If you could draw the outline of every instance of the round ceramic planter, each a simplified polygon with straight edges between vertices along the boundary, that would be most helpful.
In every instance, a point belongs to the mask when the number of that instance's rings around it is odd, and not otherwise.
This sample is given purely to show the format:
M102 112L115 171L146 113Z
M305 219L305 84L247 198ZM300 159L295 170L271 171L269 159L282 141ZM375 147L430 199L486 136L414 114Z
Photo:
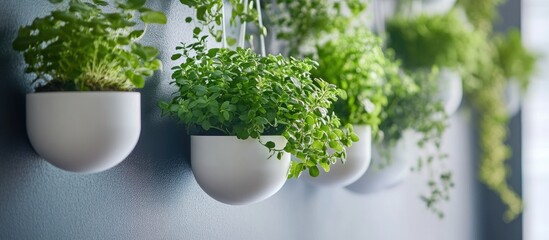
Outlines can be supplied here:
M198 184L209 196L222 203L233 205L243 205L255 203L264 200L278 192L287 179L290 162L290 154L284 153L281 160L277 159L276 155L272 156L267 148L259 143L257 139L240 140L233 136L191 136L191 160L192 170ZM261 136L261 142L273 141L276 145L276 149L282 149L287 141L281 136Z
M505 91L504 95L505 99L505 104L507 112L509 117L512 117L518 113L521 107L522 100L522 96L520 87L516 80L509 80L506 86L505 87Z
M347 158L345 164L341 163L340 161L330 166L330 170L328 173L321 170L319 176L315 177L311 177L307 171L303 175L304 180L316 186L325 187L344 187L354 182L364 175L370 165L371 157L371 149L372 143L371 138L372 132L370 126L360 125L354 125L353 128L355 132L359 137L360 141L355 143L349 148L347 148Z
M439 90L438 97L442 100L445 110L448 115L451 115L456 112L460 105L463 97L463 90L462 81L460 76L457 72L444 68L440 70L438 77L438 84Z
M396 145L388 148L385 146L378 144L373 144L372 155L372 161L371 165L364 175L362 176L356 181L348 186L347 189L357 193L365 194L377 192L381 190L387 189L397 185L403 181L410 173L411 162L408 145L409 143L408 139L404 137L398 141ZM386 163L390 160L385 159L385 152L392 158L391 163L386 166L380 167L380 163Z
M28 137L33 147L40 156L53 165L67 171L83 173L96 173L112 168L121 162L131 153L138 141L141 129L140 94L133 92L49 92L28 94L26 98L26 112Z

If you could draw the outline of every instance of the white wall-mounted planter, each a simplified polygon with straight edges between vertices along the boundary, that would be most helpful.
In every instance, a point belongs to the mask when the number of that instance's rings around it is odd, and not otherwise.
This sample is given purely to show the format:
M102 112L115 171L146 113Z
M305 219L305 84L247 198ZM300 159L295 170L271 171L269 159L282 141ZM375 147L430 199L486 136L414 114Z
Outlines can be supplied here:
M371 137L372 134L371 127L366 125L354 125L353 128L355 132L359 137L360 141L355 143L349 148L347 148L347 159L345 165L339 161L330 167L330 172L327 173L321 170L319 176L315 177L311 177L308 172L303 173L302 178L306 181L316 186L325 187L344 187L354 182L364 175L370 164L371 158L371 148L372 144Z
M191 136L191 165L193 173L199 185L209 196L222 203L233 205L243 205L255 203L264 200L278 192L286 181L290 164L290 154L284 153L280 161L275 155L270 158L269 150L255 139L240 140L233 136ZM264 142L273 141L276 145L276 149L283 149L287 141L283 136L262 136L260 140Z
M372 161L371 165L364 175L352 184L346 187L351 191L358 193L365 194L377 192L397 185L403 181L409 174L413 158L410 153L410 144L412 143L409 138L404 135L401 140L400 140L393 146L388 149L381 149L385 147L379 144L374 144L372 151ZM381 168L379 167L380 163L385 163L389 160L384 159L383 153L387 151L392 159L391 164Z
M140 94L133 92L49 92L28 94L26 98L26 111L28 137L33 147L39 155L56 167L69 171L83 173L96 173L112 168L125 159L133 150L139 139L141 128Z
M450 70L445 68L442 68L439 73L438 78L437 76L439 90L438 97L443 103L446 112L449 116L456 112L460 105L463 97L463 89L461 76L455 71Z
M521 89L519 85L516 80L511 79L507 81L507 85L505 87L505 91L504 96L506 108L509 117L512 117L518 113L521 107L522 101L522 96Z

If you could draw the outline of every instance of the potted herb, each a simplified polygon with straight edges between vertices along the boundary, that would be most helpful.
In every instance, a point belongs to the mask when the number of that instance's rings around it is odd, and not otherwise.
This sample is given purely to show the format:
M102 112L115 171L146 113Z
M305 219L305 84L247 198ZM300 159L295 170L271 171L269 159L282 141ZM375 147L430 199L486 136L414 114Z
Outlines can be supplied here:
M103 1L84 2L79 0L49 0L55 4L60 4L59 10L52 11L48 16L35 19L31 25L20 28L19 33L13 44L14 49L22 53L27 64L25 72L34 76L33 85L36 92L27 95L27 129L30 142L39 155L55 166L68 171L87 173L99 172L115 166L128 156L136 144L140 134L140 95L131 90L143 87L145 79L163 66L157 58L158 50L152 47L142 45L136 42L145 32L134 27L138 22L133 17L139 13L143 23L166 23L166 18L163 14L144 7L145 1L130 0L124 3L116 4L114 12L105 12L102 7L110 5Z
M361 0L347 0L337 1L315 0L302 0L298 1L292 0L277 0L267 5L266 9L269 15L270 23L277 28L272 29L276 34L276 38L280 40L284 40L287 45L289 56L301 56L314 50L315 43L320 39L326 37L326 34L330 34L334 32L338 32L348 27L353 18L363 13L367 6L365 2ZM351 16L345 16L342 12L349 12Z
M460 74L461 68L464 62L467 62L469 57L474 55L468 47L470 41L469 36L471 32L462 19L461 20L455 10L443 15L428 15L424 14L411 18L403 16L398 16L390 20L387 25L387 42L389 48L394 49L397 57L402 60L403 66L407 69L418 71L430 71L431 68L436 67L440 68L438 79L439 91L440 99L444 101L444 105L449 116L457 110L461 102L463 90Z
M185 44L178 47L179 52L173 55L172 60L183 59L182 63L173 68L173 83L178 89L171 102L160 103L164 113L178 118L191 131L191 163L194 175L201 188L213 198L223 203L237 205L259 202L271 196L281 188L287 178L298 177L305 169L312 175L318 175L320 167L328 170L330 165L345 157L345 148L358 137L351 131L350 125L345 131L340 129L340 119L327 111L340 93L335 86L318 79L313 78L310 73L317 65L314 61L306 59L302 60L272 55L258 55L250 49L238 48L234 50L226 48L205 49L206 36L199 36L200 28L195 33L195 43ZM194 2L186 5L205 11L205 16L198 10L196 18L189 20L205 24L212 23L207 19L217 19L216 9L223 9L223 3L220 1L214 4ZM248 21L240 14L250 14L260 2L257 1L246 10L234 13L242 21ZM290 154L298 156L302 161L290 163ZM233 3L233 9L242 9L239 1ZM217 24L224 24L222 19ZM334 152L328 152L329 147Z
M351 191L359 193L371 193L394 186L402 181L411 169L417 172L427 171L428 177L429 194L422 194L421 198L426 204L429 209L440 216L444 215L439 207L440 202L449 199L449 191L453 184L450 172L444 166L443 160L446 156L440 150L442 136L447 124L447 118L442 104L437 98L436 68L433 73L421 71L408 74L403 73L398 62L393 62L384 66L384 71L387 76L389 88L385 92L388 102L387 106L380 113L381 124L379 126L378 143L374 145L374 152L371 166L365 174L354 183L346 187ZM431 145L437 150L419 158L414 165L409 150L415 148L409 144L417 141L417 148L424 149Z
M346 92L346 96L341 98L333 105L331 110L339 117L344 124L352 124L354 130L361 140L348 149L346 161L338 163L331 167L330 172L322 173L315 178L307 178L311 183L319 186L344 187L354 182L364 174L370 164L372 140L372 134L377 132L381 120L379 115L387 102L384 89L387 83L384 68L391 60L385 57L382 48L382 40L369 31L354 30L348 33L343 33L326 43L317 45L316 53L320 68L313 70L313 76L324 79Z

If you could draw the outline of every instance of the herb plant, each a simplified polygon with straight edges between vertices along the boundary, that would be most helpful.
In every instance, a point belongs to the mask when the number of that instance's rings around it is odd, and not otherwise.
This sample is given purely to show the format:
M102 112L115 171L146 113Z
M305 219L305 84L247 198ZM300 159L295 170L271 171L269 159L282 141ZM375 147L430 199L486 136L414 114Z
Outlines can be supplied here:
M284 148L277 148L273 142L260 142L280 159L284 151L300 158L300 162L292 162L288 177L298 177L302 171L307 170L311 176L319 176L319 167L329 172L329 165L346 158L345 148L351 145L353 141L358 141L358 137L353 133L350 124L342 130L339 118L328 110L339 95L345 94L333 85L312 77L310 71L317 67L317 63L308 59L300 60L293 58L285 58L279 55L260 56L250 49L237 48L233 50L225 48L206 49L205 45L207 36L199 36L200 28L194 35L196 42L189 44L183 44L177 47L178 52L172 56L172 60L184 59L181 64L173 68L172 83L179 88L172 101L159 104L164 113L178 117L181 122L187 125L189 130L196 134L212 134L233 135L240 139L259 139L261 135L281 135L288 141ZM193 7L206 7L204 11L215 15L216 5L201 5L197 3ZM205 25L212 23L198 17L187 22L196 21ZM230 19L237 19L242 23L250 19L233 15Z
M140 13L140 20L146 24L166 24L166 18L164 14L144 7L145 0L130 0L116 4L114 12L105 12L102 7L110 6L107 2L99 0L91 2L86 2L79 0L69 0L67 4L62 0L49 0L55 4L63 4L60 10L56 10L46 17L35 19L31 25L20 28L19 33L13 44L14 49L22 53L27 64L25 72L36 76L32 84L37 84L36 91L125 91L144 87L145 77L151 76L155 70L161 69L162 64L156 57L159 52L156 48L139 44L135 42L144 35L145 30L134 28L139 22L133 18Z
M424 14L416 17L410 18L402 16L398 16L390 20L387 25L387 41L388 47L394 49L397 57L402 60L403 66L410 69L423 68L429 69L435 66L453 68L457 68L461 66L463 62L467 62L469 57L473 55L468 47L470 41L469 36L471 32L463 21L462 21L454 10L444 15L428 15Z
M289 54L293 56L301 54L300 48L312 42L314 42L325 34L346 29L353 16L357 16L366 9L366 4L360 0L344 0L338 1L316 0L278 0L267 6L272 24L277 27L277 38L288 42L289 48ZM346 16L342 13L348 9L352 16Z
M316 50L318 62L321 66L313 71L313 76L324 79L328 82L334 84L339 88L346 91L346 96L338 100L332 107L332 111L345 123L364 125L368 125L372 127L374 133L376 133L381 120L379 116L383 108L387 103L387 99L384 94L384 89L387 85L385 73L383 67L392 60L385 57L382 47L382 40L370 32L357 30L352 34L343 34L336 38L323 44L317 46Z

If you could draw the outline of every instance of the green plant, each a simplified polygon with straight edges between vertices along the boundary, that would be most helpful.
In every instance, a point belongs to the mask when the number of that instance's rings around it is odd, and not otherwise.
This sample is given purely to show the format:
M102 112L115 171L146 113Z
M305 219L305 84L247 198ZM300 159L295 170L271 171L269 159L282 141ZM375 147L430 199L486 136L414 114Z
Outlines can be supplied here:
M225 48L205 50L203 41L179 47L185 60L181 65L174 67L173 82L179 89L178 93L170 103L163 103L161 106L167 114L176 116L191 130L198 130L204 134L215 134L234 135L241 139L258 138L262 135L281 135L289 141L283 149L276 148L272 142L262 143L280 158L283 150L300 158L301 162L294 162L290 171L290 177L298 177L303 170L308 169L312 177L319 174L318 164L328 172L329 165L335 163L337 159L345 159L344 147L350 146L352 141L358 140L348 125L347 131L340 130L340 121L336 116L328 112L328 108L337 98L338 92L334 86L319 79L313 79L309 73L317 64L311 60L286 59L280 55L261 57L249 49L230 50ZM333 154L328 153L328 148L335 149Z
M187 125L189 130L201 134L216 134L233 135L240 139L259 139L261 135L282 135L287 141L285 148L277 148L273 142L261 143L280 159L284 151L298 157L300 162L292 162L288 177L298 177L303 171L308 169L310 176L319 175L319 166L328 172L330 164L334 164L338 159L343 161L346 157L345 148L351 145L353 141L358 141L358 137L353 133L350 124L342 130L339 118L328 111L333 102L344 92L320 79L312 78L310 72L318 63L308 59L300 60L292 58L288 59L278 55L261 56L249 49L238 48L234 50L223 48L205 49L206 36L198 36L201 32L197 30L194 35L196 42L189 44L184 44L178 47L179 53L172 55L172 60L185 59L180 65L173 68L173 83L179 90L171 102L160 103L163 113L178 117L181 122ZM195 20L202 24L212 23L197 17ZM209 13L211 8L217 8L217 5L207 5L205 11ZM235 17L242 22L247 22L246 18Z
M476 109L478 114L478 125L480 129L479 142L481 149L479 177L481 182L498 195L507 207L504 217L506 221L510 221L517 217L522 211L522 201L520 197L508 184L506 180L510 173L510 169L506 165L506 160L512 155L509 147L504 144L507 137L507 125L509 118L505 105L504 92L507 81L504 70L497 64L499 55L498 50L487 32L478 30L474 35L476 40L470 47L482 54L476 55L475 61L469 63L463 77L464 79L464 91L468 99Z
M339 88L346 91L346 96L338 100L332 107L333 110L343 123L366 125L370 125L376 134L378 126L381 122L379 115L383 107L387 104L387 100L384 94L384 88L386 88L386 77L383 67L392 60L386 58L383 52L381 39L370 32L357 30L350 34L343 34L336 38L323 44L317 45L316 49L318 62L321 67L312 71L314 77L322 78L328 82L334 84Z
M492 22L499 18L498 11L498 7L507 0L457 0L455 6L462 7L468 19L475 27L477 29L484 31L492 31Z
M459 68L463 62L471 61L468 58L474 55L468 47L470 41L469 36L471 32L464 22L459 17L455 11L442 15L428 15L424 14L416 17L410 18L402 16L398 16L388 21L386 30L387 32L387 43L388 47L394 49L397 57L402 60L403 66L410 69L421 68L431 68L434 66L454 68Z
M527 49L524 46L521 39L521 34L517 29L509 31L505 36L500 35L496 36L494 40L497 51L497 63L503 71L504 76L508 79L516 79L520 84L523 90L526 90L529 84L532 75L535 69L536 60L536 56Z
M366 9L366 2L359 0L342 0L338 1L316 0L278 0L267 7L272 24L277 27L277 38L288 41L290 55L294 56L300 53L300 47L302 47L311 41L315 41L327 33L346 29L353 16L357 16ZM342 12L347 8L352 16L345 16Z
M145 77L152 76L153 72L161 68L162 64L156 57L159 53L156 48L142 45L136 42L146 31L133 28L138 23L133 17L139 13L141 21L147 24L151 23L162 24L166 23L166 18L164 14L144 7L145 0L132 0L117 3L114 12L105 12L101 8L109 5L106 1L95 0L91 3L78 0L69 0L67 5L45 17L35 19L31 25L20 28L19 33L13 44L14 49L23 53L27 65L25 72L36 76L32 83L39 83L35 91L98 91L102 90L123 91L144 87ZM62 4L64 0L49 0L55 4Z
M438 87L436 77L439 70L435 68L431 71L422 70L405 73L401 70L398 62L387 62L384 69L389 87L385 92L389 103L383 109L380 115L381 119L379 141L386 147L394 146L403 136L404 131L412 130L420 134L417 144L419 148L425 149L429 146L434 146L434 151L417 159L417 164L411 169L417 173L425 171L429 174L427 182L429 194L422 194L421 198L429 209L440 217L445 216L439 206L442 201L448 201L450 196L450 189L454 186L451 171L447 170L444 161L447 157L441 150L442 135L447 127L447 117L443 105L437 97ZM382 168L392 163L390 153L381 152L386 162L378 162L376 168Z

